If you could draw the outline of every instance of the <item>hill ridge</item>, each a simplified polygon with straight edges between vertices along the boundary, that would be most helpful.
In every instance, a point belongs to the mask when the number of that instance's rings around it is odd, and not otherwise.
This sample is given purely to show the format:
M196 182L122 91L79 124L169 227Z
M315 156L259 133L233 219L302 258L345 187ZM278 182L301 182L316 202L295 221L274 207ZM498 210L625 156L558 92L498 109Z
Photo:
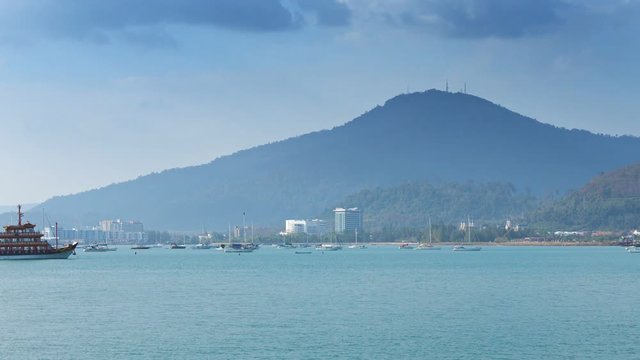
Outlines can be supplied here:
M519 190L539 195L563 193L581 186L594 175L640 160L640 139L632 137L613 137L560 128L527 117L474 95L430 90L396 96L341 125L246 149L216 158L208 163L143 175L135 179L72 195L53 197L32 211L37 214L43 208L68 226L91 225L104 218L130 218L142 221L148 228L173 230L201 228L203 224L209 228L226 229L229 224L237 224L243 212L259 226L281 226L286 218L314 217L333 204L362 189L396 185L408 181L427 181L435 184L466 181L511 183Z

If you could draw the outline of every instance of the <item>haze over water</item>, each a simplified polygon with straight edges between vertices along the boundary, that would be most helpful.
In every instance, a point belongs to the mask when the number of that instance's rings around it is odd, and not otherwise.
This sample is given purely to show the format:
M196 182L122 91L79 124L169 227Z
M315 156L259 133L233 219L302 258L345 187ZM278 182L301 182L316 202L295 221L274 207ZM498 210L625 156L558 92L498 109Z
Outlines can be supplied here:
M136 252L124 247L108 253L80 253L67 261L3 262L5 277L0 284L0 300L6 310L0 328L3 335L0 351L10 359L151 359L170 358L193 359L319 359L338 358L361 359L567 359L632 359L640 357L640 344L636 341L639 329L634 313L640 293L640 285L633 280L640 269L640 257L617 247L489 247L478 253L455 253L446 248L440 251L413 251L387 247L296 255L294 251L265 247L251 254L225 254L213 251L154 249Z

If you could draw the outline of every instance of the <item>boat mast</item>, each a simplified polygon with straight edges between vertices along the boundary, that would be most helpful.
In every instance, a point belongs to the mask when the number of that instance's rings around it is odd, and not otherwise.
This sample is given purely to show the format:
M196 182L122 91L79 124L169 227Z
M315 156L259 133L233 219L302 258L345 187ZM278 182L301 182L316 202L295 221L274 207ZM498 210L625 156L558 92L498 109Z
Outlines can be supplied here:
M243 242L246 243L246 231L245 212L243 212Z
M56 250L58 247L58 224L56 221L55 226L55 234Z
M18 226L21 226L22 224L21 220L22 218L23 213L21 211L21 205L18 205Z
M433 243L432 242L432 234L431 221L430 216L428 220L429 228L429 244Z

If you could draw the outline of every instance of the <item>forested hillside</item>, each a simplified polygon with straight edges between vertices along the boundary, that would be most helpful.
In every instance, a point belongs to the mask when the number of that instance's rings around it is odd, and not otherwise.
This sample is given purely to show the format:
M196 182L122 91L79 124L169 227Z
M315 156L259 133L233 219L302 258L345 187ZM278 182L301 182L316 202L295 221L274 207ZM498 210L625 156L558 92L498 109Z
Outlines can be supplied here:
M561 227L571 230L595 230L599 229L620 230L627 230L640 228L640 164L636 164L602 174L593 179L579 191L575 191L560 200L547 204L533 214L531 220L540 226L553 227Z
M364 216L365 228L374 231L386 226L405 227L425 227L429 218L434 223L456 224L469 218L479 224L491 224L504 223L507 219L520 220L524 219L526 213L533 210L537 205L536 197L518 192L512 184L492 183L481 184L470 182L462 184L449 184L435 185L425 182L413 182L390 188L379 188L364 190L349 196L338 205L348 207L357 206L363 210Z

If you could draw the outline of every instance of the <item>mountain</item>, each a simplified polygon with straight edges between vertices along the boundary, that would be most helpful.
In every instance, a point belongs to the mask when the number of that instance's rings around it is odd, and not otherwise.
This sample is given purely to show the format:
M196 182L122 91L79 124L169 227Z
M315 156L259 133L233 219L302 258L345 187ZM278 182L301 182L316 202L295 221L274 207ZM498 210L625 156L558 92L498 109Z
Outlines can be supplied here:
M544 206L533 214L531 221L543 226L559 228L567 230L627 230L640 228L640 163L638 163L598 175L578 191L573 192L561 199Z
M455 224L465 220L469 217L479 224L494 223L503 223L508 219L524 219L525 214L535 209L538 204L535 198L530 195L518 193L512 184L486 183L481 184L470 182L463 184L441 184L435 185L425 182L411 182L388 188L379 188L363 190L349 196L342 202L336 205L349 204L357 204L363 211L363 217L364 227L369 231L375 231L390 226L398 228L425 227L429 218L434 223Z
M633 137L616 137L593 134L582 130L569 130L544 124L472 95L431 90L397 96L342 126L244 150L202 165L154 173L129 181L73 195L52 198L31 211L39 213L43 206L47 213L65 226L95 224L101 219L117 218L141 220L149 229L201 229L203 225L221 230L242 222L242 213L246 212L248 222L260 226L283 226L284 219L313 217L350 194L363 189L397 185L412 181L426 181L437 183L474 181L478 183L495 182L510 183L520 190L537 195L562 193L581 186L596 174L640 160L640 139Z

